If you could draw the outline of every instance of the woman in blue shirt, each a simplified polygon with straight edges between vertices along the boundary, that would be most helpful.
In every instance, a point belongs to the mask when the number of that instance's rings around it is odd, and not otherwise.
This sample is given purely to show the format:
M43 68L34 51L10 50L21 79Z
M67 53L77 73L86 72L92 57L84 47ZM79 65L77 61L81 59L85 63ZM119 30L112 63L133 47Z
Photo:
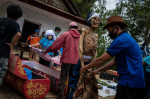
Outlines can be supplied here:
M50 46L51 46L54 41L56 38L55 33L51 30L47 30L46 33L46 37L42 39L41 40L41 41L35 44L31 45L32 47L37 46L42 46L42 49L45 50ZM50 66L51 68L51 62L47 61L40 57L39 63L45 65L46 66ZM52 57L53 56L53 52L49 52L48 54ZM59 53L60 55L60 51L58 51Z

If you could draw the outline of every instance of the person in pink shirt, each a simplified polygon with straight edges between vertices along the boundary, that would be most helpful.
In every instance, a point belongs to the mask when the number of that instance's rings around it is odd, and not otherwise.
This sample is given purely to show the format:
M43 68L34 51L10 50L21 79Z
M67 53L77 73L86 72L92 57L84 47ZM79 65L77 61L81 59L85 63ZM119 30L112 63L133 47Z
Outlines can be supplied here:
M74 68L77 63L77 62L79 59L79 54L78 50L79 44L80 33L77 30L78 27L76 22L71 22L69 25L69 31L64 33L58 37L50 47L48 47L46 51L42 51L45 53L52 52L54 52L58 50L63 47L63 50L62 55L60 61L62 63L61 70L59 86L59 90L57 99L64 99L65 82L66 82L68 74L69 74L69 79L73 74L72 75Z

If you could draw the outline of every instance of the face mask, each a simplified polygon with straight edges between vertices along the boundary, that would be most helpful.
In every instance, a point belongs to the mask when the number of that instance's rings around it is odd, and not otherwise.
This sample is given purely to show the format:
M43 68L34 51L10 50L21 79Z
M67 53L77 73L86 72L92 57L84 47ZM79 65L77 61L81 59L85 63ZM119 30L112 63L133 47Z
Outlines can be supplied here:
M44 37L46 37L46 34L44 34Z
M56 35L59 35L59 33L55 32Z
M35 36L38 36L38 34L35 34Z
M110 32L109 31L109 36L111 39L115 39L117 37L116 33L117 34L117 30L115 34L114 32L113 34L114 29Z

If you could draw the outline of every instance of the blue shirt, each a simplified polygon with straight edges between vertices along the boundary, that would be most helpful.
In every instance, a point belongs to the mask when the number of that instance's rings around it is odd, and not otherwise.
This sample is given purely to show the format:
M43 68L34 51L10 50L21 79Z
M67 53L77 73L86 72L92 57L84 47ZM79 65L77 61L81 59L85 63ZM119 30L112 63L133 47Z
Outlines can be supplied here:
M125 86L127 86L133 88L140 88L145 87L144 73L143 71L142 54L138 44L137 43L127 32L125 32L121 34L116 38L115 38L110 46L107 50L107 53L112 56L115 56L115 59L117 67L117 71L119 75L119 84Z
M42 46L42 49L46 49L45 50L50 46L51 46L54 41L55 40L48 40L46 36L45 38L44 38L39 42ZM53 55L53 52L50 52L47 54L52 55Z
M62 47L60 50L61 55L62 55L63 49Z
M149 66L150 64L150 56L148 56L142 60L147 63Z
M150 77L150 55L143 59L143 60L147 65L145 67L146 72L149 74ZM150 83L150 80L149 81Z

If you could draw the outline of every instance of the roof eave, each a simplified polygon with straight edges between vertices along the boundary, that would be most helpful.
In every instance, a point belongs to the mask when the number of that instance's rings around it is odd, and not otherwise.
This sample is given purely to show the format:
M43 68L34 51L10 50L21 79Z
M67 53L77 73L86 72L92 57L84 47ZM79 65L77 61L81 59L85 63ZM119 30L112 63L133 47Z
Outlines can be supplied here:
M25 3L26 3L39 8L47 11L53 13L62 17L67 18L74 21L82 24L87 25L84 19L77 16L75 16L69 13L62 10L56 8L52 6L39 1L33 0L17 0L22 2Z

